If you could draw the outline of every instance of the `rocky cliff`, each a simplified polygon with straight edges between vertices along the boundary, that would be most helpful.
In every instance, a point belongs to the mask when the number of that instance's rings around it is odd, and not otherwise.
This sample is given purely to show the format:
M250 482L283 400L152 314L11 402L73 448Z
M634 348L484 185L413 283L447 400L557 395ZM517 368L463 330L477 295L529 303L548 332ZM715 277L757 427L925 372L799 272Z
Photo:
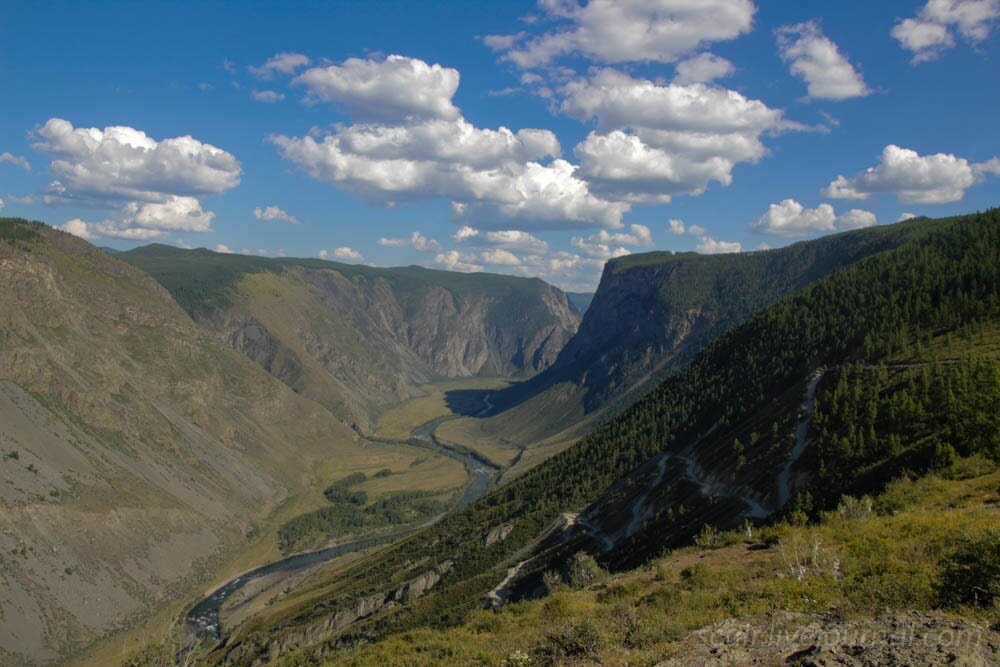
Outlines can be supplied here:
M155 277L200 321L228 345L243 352L289 386L329 407L346 421L366 428L380 411L416 394L419 385L433 379L473 376L528 376L548 368L578 327L580 317L563 292L539 280L489 274L463 274L412 267L382 269L313 260L267 259L149 246L121 255Z

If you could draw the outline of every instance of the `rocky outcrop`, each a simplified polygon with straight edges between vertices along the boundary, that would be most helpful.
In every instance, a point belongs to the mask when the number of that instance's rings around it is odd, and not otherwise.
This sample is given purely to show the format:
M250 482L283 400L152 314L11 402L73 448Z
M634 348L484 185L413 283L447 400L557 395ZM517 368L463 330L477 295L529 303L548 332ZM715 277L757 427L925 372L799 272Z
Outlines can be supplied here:
M372 427L377 414L419 393L418 387L432 379L483 376L524 377L544 370L554 362L579 325L580 317L562 292L540 280L490 274L462 274L411 267L384 269L309 260L247 258L151 245L121 255L163 282L188 311L226 344L242 352L299 393L316 400L347 422Z
M353 626L377 613L399 605L408 603L428 593L454 565L450 560L424 572L393 589L357 598L350 606L341 608L309 625L272 640L264 641L264 637L249 637L237 644L233 650L224 653L223 661L227 664L244 664L261 665L270 664L281 656L304 646L314 646L335 641Z

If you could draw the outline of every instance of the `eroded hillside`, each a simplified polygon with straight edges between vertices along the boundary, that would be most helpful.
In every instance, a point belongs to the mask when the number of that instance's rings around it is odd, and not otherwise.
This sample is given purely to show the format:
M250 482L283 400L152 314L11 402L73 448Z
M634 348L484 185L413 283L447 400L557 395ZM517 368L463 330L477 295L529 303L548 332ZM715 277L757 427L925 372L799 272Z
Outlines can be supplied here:
M410 267L382 269L315 260L274 260L219 254L204 250L187 251L163 246L148 246L121 255L158 279L192 315L228 345L243 352L295 390L322 403L344 419L370 429L379 412L419 393L416 388L432 379L475 376L527 377L550 366L577 328L580 317L563 292L539 280L489 274L461 274Z

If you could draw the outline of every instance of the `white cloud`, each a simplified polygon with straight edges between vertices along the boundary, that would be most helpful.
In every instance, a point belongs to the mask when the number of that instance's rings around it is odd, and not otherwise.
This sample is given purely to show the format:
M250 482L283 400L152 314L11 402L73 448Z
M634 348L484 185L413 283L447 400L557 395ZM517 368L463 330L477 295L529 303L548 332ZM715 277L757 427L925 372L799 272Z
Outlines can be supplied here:
M31 165L25 157L16 155L9 152L0 153L0 163L9 163L19 167L26 172L31 172Z
M707 229L701 226L697 225L689 225L687 232L688 234L694 236L704 236L708 234Z
M480 255L484 263L487 264L513 266L520 265L521 261L518 257L508 250L501 248L492 248L481 251Z
M808 97L816 99L841 100L869 95L870 91L861 74L850 62L833 41L823 35L818 22L811 21L803 23L783 26L776 30L781 59L788 63L792 73L806 81L808 88Z
M970 164L966 159L944 153L922 156L915 151L888 144L884 149L877 166L871 167L849 179L840 174L823 192L824 196L839 199L865 200L876 194L895 194L902 203L938 204L962 200L965 190L984 178L985 174L992 171L993 160L979 164Z
M362 261L364 258L362 254L351 247L343 246L334 249L332 255L338 259L352 261Z
M379 245L386 247L402 247L409 246L418 251L423 252L437 252L441 250L441 245L436 240L428 238L418 231L414 231L410 237L382 237L378 239Z
M824 203L810 210L794 199L786 199L777 204L771 204L768 211L751 224L751 229L757 232L786 237L797 237L818 233L862 228L877 224L877 219L874 213L860 209L853 209L838 217L832 206Z
M54 191L56 199L96 198L126 200L159 201L170 195L194 196L221 193L239 185L242 167L233 155L221 149L188 136L177 137L156 141L141 131L130 127L116 126L104 128L76 128L68 121L53 117L34 131L40 139L32 147L55 156L49 168L59 181Z
M19 204L28 205L35 203L36 199L33 195L18 196L12 194L8 194L8 198L9 200Z
M733 242L719 241L706 236L701 238L700 242L696 248L697 252L705 254L717 254L736 253L741 252L743 246L738 242Z
M1 197L0 200L0 210L2 210L4 208L5 204L3 199Z
M904 212L899 216L898 222L902 222L913 219L919 216L911 212Z
M723 134L728 133L760 132L780 127L782 120L781 111L768 108L763 102L747 98L735 91L698 83L687 85L671 84L664 86L611 69L606 68L594 72L590 78L574 80L565 86L561 110L569 116L581 121L597 119L599 129L605 130L629 127L641 127L655 130L703 132Z
M460 242L479 236L479 230L467 225L463 225L452 237L455 241Z
M679 235L683 235L685 232L685 224L683 220L679 219L670 219L668 222L667 231L672 234Z
M504 52L504 58L523 68L531 68L545 65L562 56L577 54L595 61L613 63L635 61L672 62L708 43L732 39L750 31L755 8L752 0L590 0L584 6L573 0L539 0L540 8L548 17L561 23L554 31L528 39L524 35L492 36L487 45Z
M228 254L234 254L231 248L224 244L220 243L215 246L215 252L219 253Z
M449 250L449 251L438 253L435 258L435 262L450 270L465 272L481 272L484 268L483 266L475 263L475 256L465 255L456 250Z
M198 196L221 193L238 185L241 177L241 166L232 154L188 136L157 140L132 127L76 128L68 121L53 117L34 132L38 140L32 147L55 156L49 170L58 178L51 183L44 199L47 204L80 204L118 210L118 217L97 222L72 221L72 229L92 237L103 236L136 239L147 239L162 236L167 230L204 232L210 230L214 213L203 210Z
M877 224L877 216L873 213L869 211L861 209L852 209L838 216L836 223L839 230L846 230L863 228L873 226Z
M503 127L496 130L477 128L462 117L451 101L460 80L458 71L399 55L380 60L351 59L340 65L310 69L295 80L309 87L312 98L340 102L364 122L337 127L329 133L314 132L302 137L270 136L282 156L316 179L325 180L384 204L426 198L450 199L457 219L503 228L515 220L541 228L618 227L629 208L628 203L607 201L591 193L586 182L575 175L576 167L559 158L561 151L555 135L548 130L525 129L515 132Z
M706 83L732 75L735 69L732 63L726 59L711 53L702 53L691 57L677 64L675 76L672 83L683 85L693 83Z
M675 194L701 195L712 181L725 185L731 184L733 167L740 162L756 162L767 153L760 137L766 132L773 133L792 128L781 112L731 90L698 83L687 85L671 84L664 86L609 69L593 72L589 78L570 82L562 90L564 97L560 109L569 116L583 121L595 119L599 128L575 147L574 153L580 161L580 175L589 181L595 193L608 199L629 202L667 202Z
M282 52L275 55L270 58L262 65L258 67L252 66L248 68L251 73L261 78L269 78L276 72L288 75L300 68L311 64L311 59L303 54L286 52Z
M585 255L592 258L605 259L631 254L626 245L648 247L653 245L650 229L644 225L634 224L630 226L630 232L622 232L610 233L605 230L601 230L597 233L584 238L580 237L573 237L570 244L579 250Z
M272 90L253 90L251 93L251 97L256 101L271 104L285 100L285 95Z
M907 18L900 21L892 28L890 35L900 43L901 47L913 53L911 62L915 64L937 59L946 50L954 46L955 40L952 30L956 30L967 42L976 45L988 37L1000 15L1000 0L929 0L918 12L916 18Z
M211 231L211 224L215 214L209 211L202 210L199 200L193 197L171 196L161 202L130 202L121 209L118 217L95 222L86 222L78 218L69 221L62 226L63 230L87 239L94 239L104 237L143 240L164 237L169 231L202 232Z
M280 207L273 205L262 207L257 206L253 210L253 217L258 220L287 222L291 224L300 224L300 221L294 216L281 209Z
M392 54L382 60L350 58L341 64L309 69L294 79L293 83L307 87L307 101L336 103L344 106L355 120L373 120L387 122L399 122L413 118L454 120L461 114L451 101L458 87L460 76L458 70L444 67L438 64L430 65L421 60Z
M539 253L547 251L549 244L526 231L518 230L485 231L480 238L485 242L502 248L527 252Z
M778 204L771 204L768 211L750 225L754 231L782 236L800 236L812 233L831 231L835 230L836 215L832 206L828 204L821 204L814 209L807 209L800 203L792 199L787 199Z

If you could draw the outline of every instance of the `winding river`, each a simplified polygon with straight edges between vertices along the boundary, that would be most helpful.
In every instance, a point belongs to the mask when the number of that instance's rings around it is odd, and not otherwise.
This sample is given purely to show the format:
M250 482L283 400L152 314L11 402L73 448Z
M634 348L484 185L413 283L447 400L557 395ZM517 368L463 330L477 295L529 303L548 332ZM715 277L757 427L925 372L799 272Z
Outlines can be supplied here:
M462 510L485 493L499 472L499 467L471 451L444 446L432 435L439 424L457 416L447 415L429 421L413 429L409 439L404 441L397 440L371 439L376 442L392 445L407 445L425 448L460 461L467 469L470 479L461 497L448 514L436 518L419 526L412 527L389 534L367 538L293 555L246 572L229 581L216 589L189 609L184 618L184 630L199 637L221 638L219 611L228 598L254 580L277 573L290 574L334 559L343 555L391 543L417 531L438 522L450 514ZM480 414L484 414L492 408L488 393L483 397L484 409Z

